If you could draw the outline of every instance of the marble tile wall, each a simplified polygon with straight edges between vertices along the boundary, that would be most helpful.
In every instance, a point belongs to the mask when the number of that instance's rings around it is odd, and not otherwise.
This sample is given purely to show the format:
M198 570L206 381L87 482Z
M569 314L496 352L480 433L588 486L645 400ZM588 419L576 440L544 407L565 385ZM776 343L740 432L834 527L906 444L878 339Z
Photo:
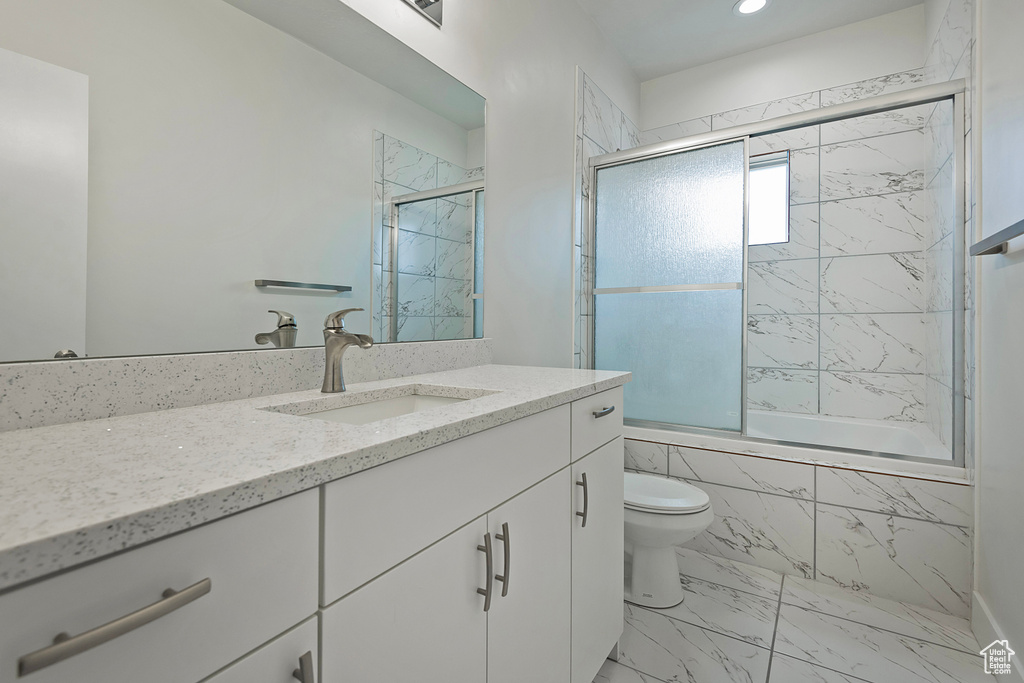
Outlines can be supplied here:
M626 439L624 469L681 479L702 488L710 496L716 519L706 532L685 546L696 551L871 596L886 598L962 617L969 616L972 573L973 488L965 481L919 478L702 449L678 445Z
M397 228L393 226L388 206L393 197L408 193L454 185L483 177L483 168L466 169L399 140L374 131L374 184L372 293L373 337L385 341L417 341L473 338L473 309L471 296L473 283L472 204L468 195L424 201L400 207ZM391 237L393 229L398 229L398 250L392 270ZM397 312L392 310L391 288L398 286ZM398 338L392 338L392 318L398 316Z
M146 356L0 364L0 431L38 427L286 393L320 387L324 371L324 347L293 348L155 356ZM345 374L347 382L363 382L489 364L493 358L488 338L441 342L379 345L346 353Z
M639 146L641 142L639 129L603 91L577 66L576 81L576 98L574 212L573 240L574 248L574 368L590 368L592 361L592 344L593 302L590 290L592 279L592 241L587 224L587 213L589 209L590 187L588 161L590 157Z

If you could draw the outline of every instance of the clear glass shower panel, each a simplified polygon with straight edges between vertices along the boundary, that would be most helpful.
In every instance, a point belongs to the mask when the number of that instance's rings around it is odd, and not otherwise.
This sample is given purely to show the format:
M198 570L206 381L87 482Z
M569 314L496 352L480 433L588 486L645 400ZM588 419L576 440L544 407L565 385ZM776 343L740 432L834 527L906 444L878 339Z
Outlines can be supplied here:
M596 201L596 288L610 288L741 282L743 277L744 177L745 157L743 140L640 161L598 170Z
M597 368L630 370L633 374L632 381L625 385L624 418L738 431L741 427L742 379L742 290L713 290L690 292L612 294L596 297L595 362Z

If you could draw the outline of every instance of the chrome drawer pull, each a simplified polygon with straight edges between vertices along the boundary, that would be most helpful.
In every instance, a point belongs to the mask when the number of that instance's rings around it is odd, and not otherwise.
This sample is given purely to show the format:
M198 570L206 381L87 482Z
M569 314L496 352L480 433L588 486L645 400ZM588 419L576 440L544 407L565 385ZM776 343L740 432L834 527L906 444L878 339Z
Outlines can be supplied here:
M478 550L485 553L486 559L486 588L478 588L477 592L485 598L483 610L485 612L489 611L491 600L493 581L493 561L491 536L489 532L484 535L484 545L478 545Z
M575 483L583 488L583 512L576 512L576 516L583 518L582 519L582 528L586 527L588 515L589 503L589 499L587 477L586 473L582 473L582 480Z
M615 411L615 405L608 407L602 409L602 410L592 412L594 418L601 418L607 416Z
M508 581L510 566L510 549L509 528L507 523L502 523L502 532L496 535L497 539L503 541L504 547L504 561L503 574L494 576L499 581L503 583L502 588L501 597L507 596L508 590Z
M293 677L302 683L316 683L314 678L312 652L308 651L299 658L299 667L293 671Z
M64 660L114 639L170 613L192 602L211 591L212 583L210 578L207 578L179 592L169 588L163 592L163 599L129 614L73 637L65 633L58 634L54 639L54 644L23 656L18 661L18 677L24 676Z

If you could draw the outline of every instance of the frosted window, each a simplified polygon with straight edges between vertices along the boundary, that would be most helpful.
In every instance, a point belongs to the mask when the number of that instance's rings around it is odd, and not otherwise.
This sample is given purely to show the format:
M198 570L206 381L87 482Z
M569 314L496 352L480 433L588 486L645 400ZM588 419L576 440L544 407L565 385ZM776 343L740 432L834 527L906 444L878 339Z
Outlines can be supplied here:
M625 385L624 417L659 422L738 431L741 425L742 347L742 292L738 290L692 292L611 294L595 297L595 368L627 370L633 373L632 381Z
M596 288L606 288L742 282L743 241L744 143L735 142L601 169L597 173L596 200Z
M749 178L750 187L749 208L749 245L758 245L789 242L789 167L788 152L759 159L751 159Z

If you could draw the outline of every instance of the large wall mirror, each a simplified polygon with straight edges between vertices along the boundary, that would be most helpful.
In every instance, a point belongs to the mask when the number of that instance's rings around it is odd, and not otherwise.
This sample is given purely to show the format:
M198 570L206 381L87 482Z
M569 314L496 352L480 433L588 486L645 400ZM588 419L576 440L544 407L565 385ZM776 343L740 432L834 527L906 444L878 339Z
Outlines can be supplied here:
M484 99L338 0L5 0L0 3L0 320L0 362L51 359L64 348L89 357L201 352L323 344L322 321L332 310L363 308L347 317L347 327L382 342L481 337L484 179Z

